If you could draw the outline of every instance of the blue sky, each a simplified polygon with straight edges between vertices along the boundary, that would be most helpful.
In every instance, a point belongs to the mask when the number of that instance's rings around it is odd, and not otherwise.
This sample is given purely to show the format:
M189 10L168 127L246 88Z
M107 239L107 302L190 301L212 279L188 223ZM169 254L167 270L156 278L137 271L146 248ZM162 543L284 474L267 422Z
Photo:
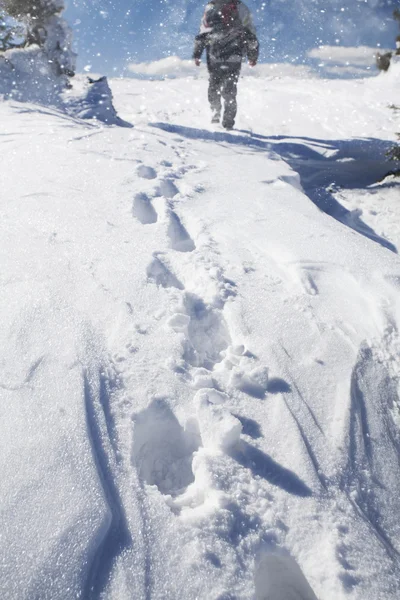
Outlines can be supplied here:
M79 57L78 67L80 71L87 65L91 65L91 71L108 74L122 74L126 63L156 60L171 54L190 59L193 38L196 33L205 3L197 0L73 0L68 0L65 16L72 27ZM392 10L399 3L392 0L248 0L247 4L253 12L262 48L261 59L265 62L301 62L306 58L307 51L322 44L352 46L362 45L392 47L398 29L392 18Z

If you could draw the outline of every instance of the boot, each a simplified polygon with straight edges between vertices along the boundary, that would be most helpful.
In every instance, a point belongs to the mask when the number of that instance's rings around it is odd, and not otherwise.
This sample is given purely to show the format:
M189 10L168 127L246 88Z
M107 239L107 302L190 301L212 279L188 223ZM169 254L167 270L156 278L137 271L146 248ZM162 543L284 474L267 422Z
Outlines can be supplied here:
M227 130L232 130L234 127L234 121L232 120L228 120L224 119L222 123L223 127Z
M221 115L220 111L214 111L213 113L211 122L214 123L219 123L220 121Z

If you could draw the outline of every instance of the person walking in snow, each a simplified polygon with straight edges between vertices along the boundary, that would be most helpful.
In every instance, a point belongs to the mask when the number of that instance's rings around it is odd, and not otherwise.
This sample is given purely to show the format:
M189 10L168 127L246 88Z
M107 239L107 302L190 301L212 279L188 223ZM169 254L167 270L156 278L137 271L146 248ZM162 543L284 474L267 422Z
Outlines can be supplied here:
M200 65L203 51L206 50L209 81L208 98L211 106L213 123L220 123L222 105L221 96L224 100L224 111L222 123L223 127L227 129L233 128L237 111L237 86L243 58L247 57L250 66L255 66L258 60L259 44L249 8L240 0L211 0L207 5L201 22L200 31L196 37L193 55L196 65Z

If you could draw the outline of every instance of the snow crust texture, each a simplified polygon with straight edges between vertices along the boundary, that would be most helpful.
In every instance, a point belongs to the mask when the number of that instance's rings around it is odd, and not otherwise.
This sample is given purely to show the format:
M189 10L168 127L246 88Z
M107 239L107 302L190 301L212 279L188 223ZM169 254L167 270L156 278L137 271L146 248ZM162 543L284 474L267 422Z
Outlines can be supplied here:
M391 167L383 154L393 143L397 113L387 107L397 92L395 79L381 77L364 82L241 79L239 128L231 132L209 128L205 80L150 82L117 79L111 83L119 115L134 128L110 126L66 114L65 110L8 100L0 104L2 159L0 302L4 321L0 333L0 469L1 475L0 596L4 599L152 599L195 600L396 600L400 595L399 526L400 503L399 280L400 213L392 202L392 229L386 230L385 200L399 189L392 177L376 183ZM376 214L361 209L370 203Z

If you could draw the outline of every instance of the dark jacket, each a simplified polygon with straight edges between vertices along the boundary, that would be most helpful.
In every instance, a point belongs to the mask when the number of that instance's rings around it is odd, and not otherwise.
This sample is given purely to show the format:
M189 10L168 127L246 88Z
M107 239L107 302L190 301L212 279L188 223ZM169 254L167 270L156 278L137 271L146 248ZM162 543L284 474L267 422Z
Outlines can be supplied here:
M207 5L202 20L199 33L196 37L193 55L193 59L200 59L206 49L208 69L212 69L222 65L240 66L243 58L256 62L259 54L259 44L249 9L241 0L211 0Z

